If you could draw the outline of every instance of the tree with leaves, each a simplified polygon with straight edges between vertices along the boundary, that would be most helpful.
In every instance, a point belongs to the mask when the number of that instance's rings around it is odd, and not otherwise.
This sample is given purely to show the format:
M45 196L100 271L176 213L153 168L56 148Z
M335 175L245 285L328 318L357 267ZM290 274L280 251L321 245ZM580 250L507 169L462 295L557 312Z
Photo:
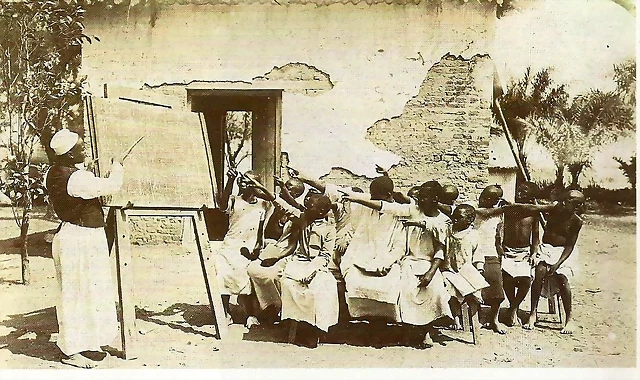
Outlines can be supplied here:
M584 169L591 165L594 153L600 146L617 140L633 131L635 125L634 116L634 110L623 98L621 94L615 91L605 92L598 90L591 90L586 94L575 97L568 112L568 118L569 122L579 127L580 133L575 135L576 139L574 146L579 146L578 154L571 156L566 166L572 177L570 186L577 188L580 175Z
M22 279L25 284L29 284L28 235L31 214L34 200L44 196L42 178L44 167L32 165L32 157L36 144L43 144L50 158L51 152L47 144L54 132L64 127L72 128L81 124L81 114L80 109L83 79L78 74L81 58L81 44L86 41L91 42L91 38L83 33L84 27L82 23L84 15L83 2L75 0L60 1L26 0L19 2L0 2L0 102L0 118L8 136L6 144L10 154L0 165L3 173L2 191L11 197L16 222L20 228Z
M636 188L636 155L633 155L628 162L618 157L614 157L614 159L619 165L620 170L622 170L625 176L629 182L634 192L635 192Z
M526 171L528 170L527 159L527 144L536 140L536 130L526 121L537 120L548 124L555 120L557 115L565 109L569 98L564 84L556 84L551 77L551 69L547 68L533 74L529 66L525 72L522 78L511 82L506 93L501 97L500 101L507 126L514 138L519 157Z

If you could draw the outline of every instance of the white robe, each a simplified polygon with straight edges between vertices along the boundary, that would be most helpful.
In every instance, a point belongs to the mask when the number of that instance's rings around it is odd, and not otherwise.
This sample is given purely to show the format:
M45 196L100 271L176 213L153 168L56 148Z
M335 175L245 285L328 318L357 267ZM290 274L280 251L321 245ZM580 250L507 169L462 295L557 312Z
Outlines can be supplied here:
M267 202L259 199L253 204L246 202L239 196L232 196L229 200L229 205L226 211L229 215L229 229L220 247L216 253L216 268L220 285L221 294L228 295L251 294L251 284L247 269L251 262L240 253L241 248L246 247L250 252L254 249L256 243L259 223L265 219L267 207Z
M377 316L389 318L396 321L400 321L400 312L398 302L400 291L400 267L398 263L404 254L406 244L402 224L397 216L368 208L357 204L352 204L352 220L358 222L354 227L353 237L344 255L340 266L345 282L347 293L347 303L351 317L368 317ZM390 272L384 276L378 277L366 274L354 265L373 271L385 268L391 268Z
M63 353L68 356L85 351L99 351L102 346L110 345L117 336L118 330L115 303L115 289L104 228L87 228L64 222L52 241L52 251L60 293L60 297L56 306L59 329L57 344ZM85 170L76 171L71 175L67 187L68 193L72 196L89 199L114 193L122 186L124 171L121 165L113 163L110 178L99 178Z
M435 271L432 280L426 287L419 287L419 278L430 270L435 259L444 260L447 247L448 238L450 234L450 222L448 217L441 212L435 217L424 216L415 205L410 211L410 215L402 214L413 220L425 223L425 228L417 227L408 227L408 254L402 258L400 263L401 271L401 284L399 300L400 318L402 322L415 325L426 325L443 316L453 317L448 303L450 296L445 284L445 280L439 268Z

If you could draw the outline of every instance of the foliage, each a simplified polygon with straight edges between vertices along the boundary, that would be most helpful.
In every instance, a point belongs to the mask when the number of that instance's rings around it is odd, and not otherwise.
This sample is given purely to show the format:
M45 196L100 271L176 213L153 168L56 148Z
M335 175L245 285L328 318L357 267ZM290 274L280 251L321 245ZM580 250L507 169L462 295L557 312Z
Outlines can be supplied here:
M12 199L16 221L21 230L23 271L23 281L28 284L27 236L31 209L34 201L43 196L42 169L32 166L31 160L36 144L42 143L49 155L48 143L54 132L62 128L81 124L80 109L83 79L78 76L82 43L93 40L83 33L84 26L82 22L84 14L81 0L58 1L26 0L19 2L0 2L0 57L0 115L8 140L4 145L9 151L9 156L2 164L3 178L2 187Z
M635 68L626 63L620 66L614 66L619 90L608 92L593 90L575 97L570 102L564 84L556 85L550 75L550 69L544 69L532 76L530 68L525 71L524 77L512 83L502 100L505 118L518 147L521 160L526 164L526 153L525 148L528 141L534 140L548 149L556 166L556 178L555 185L559 188L564 186L564 173L567 169L571 175L571 187L578 187L578 181L583 170L591 165L594 152L602 145L616 140L634 130L634 108L629 102L632 97L625 95L631 84L635 85Z
M618 157L614 157L614 159L619 165L620 170L622 170L625 176L631 185L632 188L635 192L636 188L636 154L630 158L629 162L627 162Z
M500 101L508 128L513 136L518 149L518 156L527 170L527 155L526 151L527 143L535 139L536 129L531 127L527 120L552 121L566 108L569 97L564 84L556 85L551 77L550 68L544 69L532 75L530 66L525 72L522 78L511 82L506 93L502 97Z
M616 83L616 93L620 95L624 101L635 109L636 99L635 100L636 92L636 63L635 59L630 59L619 65L614 65L614 80Z

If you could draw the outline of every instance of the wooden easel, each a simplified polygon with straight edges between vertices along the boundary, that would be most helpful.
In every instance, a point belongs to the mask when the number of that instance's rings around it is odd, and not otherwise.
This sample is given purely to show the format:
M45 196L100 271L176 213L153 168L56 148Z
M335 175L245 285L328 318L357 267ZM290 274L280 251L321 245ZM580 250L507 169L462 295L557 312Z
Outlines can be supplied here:
M211 254L206 226L202 209L173 207L169 208L135 207L110 207L109 215L113 215L114 241L111 251L115 253L117 271L116 272L119 302L121 309L121 331L122 351L124 359L136 359L138 352L136 342L134 285L134 271L132 265L129 219L131 216L154 217L187 217L191 219L206 289L213 316L217 339L225 338L227 331L227 326L223 319L224 313L221 296L218 285L214 259Z

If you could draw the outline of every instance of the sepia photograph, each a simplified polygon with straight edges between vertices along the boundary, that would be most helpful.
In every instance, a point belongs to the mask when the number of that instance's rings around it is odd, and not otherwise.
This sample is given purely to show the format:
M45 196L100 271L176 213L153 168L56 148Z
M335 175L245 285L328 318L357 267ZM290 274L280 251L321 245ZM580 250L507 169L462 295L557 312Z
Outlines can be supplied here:
M583 375L608 379L607 370L637 367L636 146L636 0L0 0L0 369L69 371L82 379L100 372L88 369L323 369L368 370L369 377L404 377L402 369L458 369L474 379L516 369L526 378L536 369L589 369Z

